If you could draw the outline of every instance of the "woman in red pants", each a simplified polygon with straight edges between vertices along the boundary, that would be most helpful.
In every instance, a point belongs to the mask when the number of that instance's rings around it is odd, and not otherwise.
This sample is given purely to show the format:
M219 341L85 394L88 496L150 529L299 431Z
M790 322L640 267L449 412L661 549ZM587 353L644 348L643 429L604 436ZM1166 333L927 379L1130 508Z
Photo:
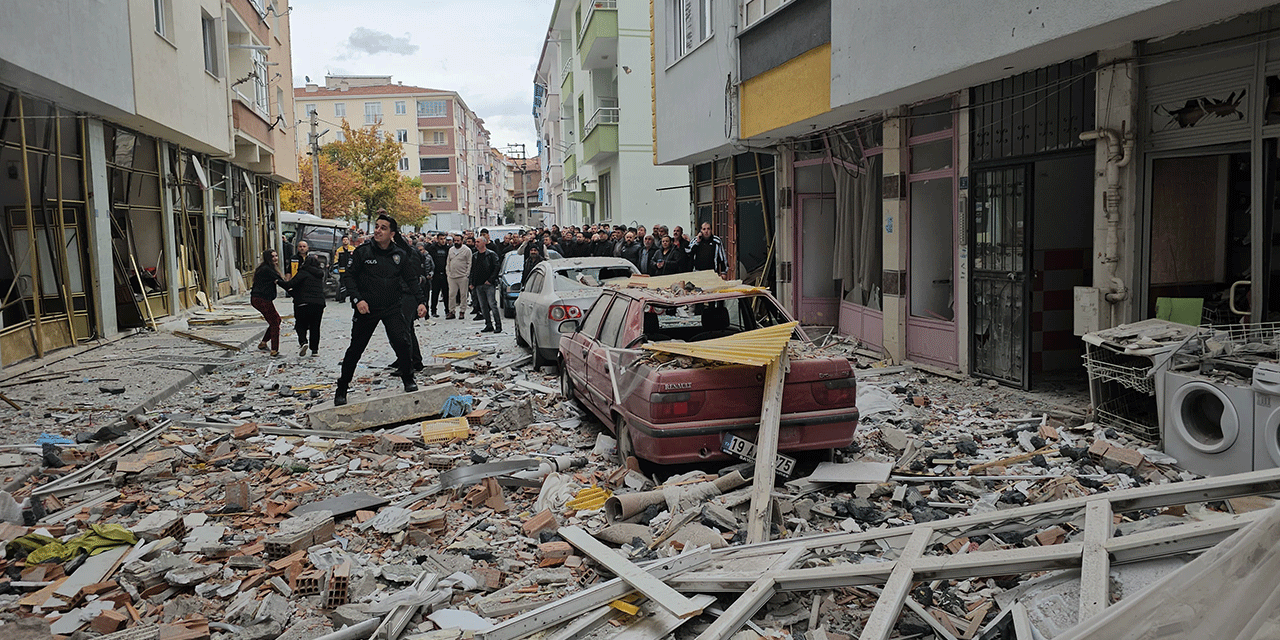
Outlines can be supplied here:
M260 312L268 323L268 329L257 347L265 352L269 348L271 356L278 356L281 318L274 306L278 285L288 288L287 282L278 270L279 258L275 250L265 250L262 255L262 262L254 272L251 294L251 305Z

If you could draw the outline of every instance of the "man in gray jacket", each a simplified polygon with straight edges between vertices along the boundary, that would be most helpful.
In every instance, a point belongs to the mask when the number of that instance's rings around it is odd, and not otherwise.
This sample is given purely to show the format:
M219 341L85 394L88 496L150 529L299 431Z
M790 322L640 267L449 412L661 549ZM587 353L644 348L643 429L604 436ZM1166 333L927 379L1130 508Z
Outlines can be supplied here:
M446 319L464 319L468 288L468 279L471 267L472 253L470 249L463 244L463 237L459 235L453 235L453 246L449 249L445 268L449 292L446 304Z

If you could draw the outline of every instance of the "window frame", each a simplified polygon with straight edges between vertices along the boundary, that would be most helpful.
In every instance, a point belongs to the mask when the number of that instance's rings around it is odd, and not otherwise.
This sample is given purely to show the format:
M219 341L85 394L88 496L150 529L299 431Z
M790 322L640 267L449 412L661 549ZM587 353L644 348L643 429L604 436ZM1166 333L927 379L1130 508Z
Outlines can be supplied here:
M364 125L376 125L383 122L382 104L381 101L368 101L363 103L364 109Z
M437 174L441 175L450 173L450 167L449 163L451 158L447 156L442 157L420 157L420 173L425 174ZM426 164L433 161L443 161L444 165L444 169L429 169Z
M618 347L618 341L624 327L630 310L630 304L612 305L601 323L598 341L603 345L613 347ZM611 326L611 322L616 322L616 326ZM612 335L607 335L608 331L612 331ZM615 310L619 311L615 315Z
M408 129L396 129L396 138L397 142L402 143L408 143Z
M410 163L408 157L401 157L399 163L399 171L410 171Z
M434 100L417 100L417 116L421 118L433 118L448 117L448 100L432 99ZM428 108L428 105L439 105L439 109Z
M583 320L579 328L579 332L590 339L595 340L603 324L604 318L607 314L609 308L614 301L618 299L615 295L602 295L592 306ZM588 332L589 325L596 317L598 319Z
M346 118L346 107L345 102L334 102L334 113L335 117L340 118Z
M715 5L714 0L667 0L667 55L668 59L667 68L671 67L709 41L714 37Z
M220 73L218 37L218 19L210 15L201 9L202 40L205 72L214 78L221 79ZM156 0L160 3L164 0Z
M407 115L407 104L405 100L394 101L394 111L395 115Z

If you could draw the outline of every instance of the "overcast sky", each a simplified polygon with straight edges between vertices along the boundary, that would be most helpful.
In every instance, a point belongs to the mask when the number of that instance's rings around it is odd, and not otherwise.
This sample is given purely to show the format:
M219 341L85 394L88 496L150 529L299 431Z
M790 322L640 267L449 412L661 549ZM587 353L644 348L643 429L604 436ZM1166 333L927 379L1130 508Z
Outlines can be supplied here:
M359 4L348 0L291 0L292 56L295 88L305 85L304 76L323 86L325 74L391 75L393 82L458 92L469 107L481 117L491 134L491 145L500 149L511 143L525 143L531 156L536 154L536 132L531 111L534 74L555 0L381 0Z

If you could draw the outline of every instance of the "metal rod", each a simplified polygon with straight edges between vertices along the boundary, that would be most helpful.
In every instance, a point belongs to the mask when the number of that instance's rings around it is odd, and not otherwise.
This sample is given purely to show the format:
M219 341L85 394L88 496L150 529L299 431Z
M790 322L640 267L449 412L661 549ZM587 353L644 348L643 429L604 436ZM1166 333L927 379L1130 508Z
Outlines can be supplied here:
M37 358L44 358L43 331L41 321L39 258L35 236L32 197L30 190L30 172L24 100L19 95L18 104L18 114L22 163L24 203L28 236L28 265L31 271L33 308L32 318Z

